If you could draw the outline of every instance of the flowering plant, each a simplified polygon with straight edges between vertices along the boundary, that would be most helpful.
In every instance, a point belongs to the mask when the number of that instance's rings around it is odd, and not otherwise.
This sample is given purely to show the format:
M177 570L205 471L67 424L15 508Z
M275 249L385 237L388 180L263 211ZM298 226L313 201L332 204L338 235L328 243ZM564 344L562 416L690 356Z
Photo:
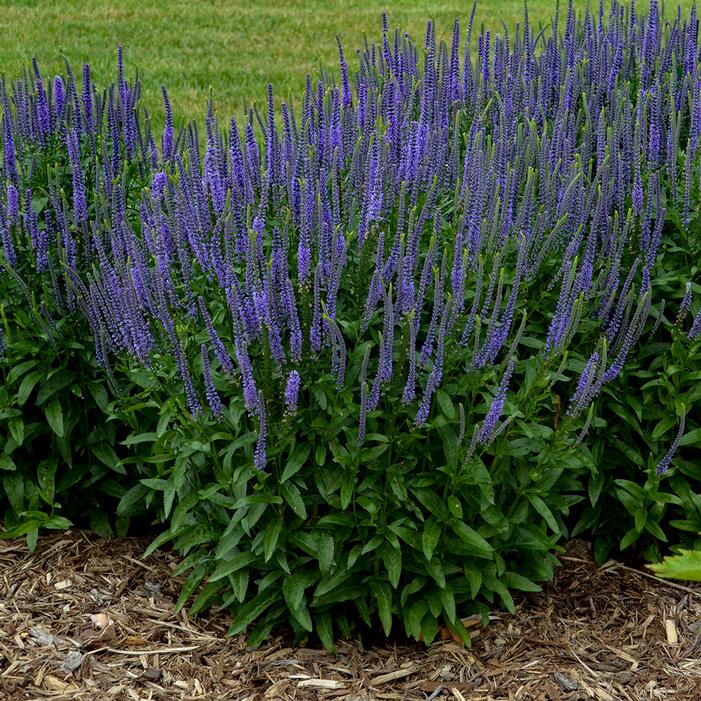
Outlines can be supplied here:
M177 131L164 87L165 127L159 143L140 117L138 85L125 80L120 51L118 84L98 97L86 66L81 89L71 75L47 88L37 67L8 93L3 85L2 281L14 295L26 288L44 299L38 319L79 318L89 326L96 361L117 399L103 408L130 453L113 461L125 473L119 518L147 512L168 526L151 548L173 541L190 573L179 606L201 585L193 610L219 602L233 611L232 633L258 622L251 639L260 641L278 622L289 621L301 637L313 631L330 647L334 630L351 636L355 622L379 619L388 634L397 616L410 636L431 640L440 620L465 638L458 615L467 609L486 612L496 597L512 608L511 589L533 590L550 577L558 543L588 501L595 508L602 492L586 434L603 423L595 404L620 385L647 332L663 320L654 292L664 250L689 238L697 221L701 99L696 15L663 24L654 0L647 18L619 5L576 19L570 2L564 30L534 33L527 14L514 35L473 37L471 18L463 45L457 21L448 47L429 21L421 53L409 37L383 23L381 41L358 51L358 67L352 75L339 40L340 80L308 78L299 111L276 101L269 85L265 115L251 109L244 122L221 126L210 102L202 140L195 124ZM669 470L686 425L699 419L682 411L676 440L658 464L659 474ZM686 336L692 341L701 325L697 313Z

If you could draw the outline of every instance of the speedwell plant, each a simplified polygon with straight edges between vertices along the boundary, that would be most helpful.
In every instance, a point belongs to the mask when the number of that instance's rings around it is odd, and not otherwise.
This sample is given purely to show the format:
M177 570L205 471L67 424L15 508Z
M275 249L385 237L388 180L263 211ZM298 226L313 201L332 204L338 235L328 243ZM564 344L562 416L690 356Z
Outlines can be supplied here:
M164 529L150 549L170 543L185 556L179 571L189 573L177 606L223 606L233 614L232 634L252 628L251 642L259 642L279 623L290 623L300 639L314 632L326 646L378 621L388 635L398 620L407 635L430 642L442 623L467 640L460 616L501 604L513 608L513 590L535 591L552 576L558 544L576 522L593 531L607 516L602 488L613 481L625 491L623 471L612 478L590 438L611 419L596 407L616 403L629 366L642 362L650 335L667 329L659 295L672 249L697 235L701 97L696 14L664 23L654 1L647 16L617 4L577 19L570 3L563 32L556 16L549 30L534 31L527 14L517 31L494 37L455 25L449 45L438 40L430 22L421 47L383 21L381 40L360 50L352 73L339 40L339 78L309 76L298 108L276 101L270 85L266 110L223 124L210 104L202 133L194 124L176 131L165 88L166 125L158 147L138 107L139 91L123 77L103 95L59 78L48 91L38 69L3 94L2 285L15 295L25 286L44 309L87 325L97 367L111 394L100 407L108 426L105 468L121 474L118 517L150 516ZM658 486L684 440L685 425L699 422L693 405L678 401L656 438L675 427L677 438L651 444L655 458L641 470ZM23 152L46 153L54 142L64 161L60 187L48 184L43 210L28 191ZM701 325L691 297L683 302L690 343ZM680 274L691 280L695 264L681 259ZM636 528L659 523L661 513L649 520L634 515Z

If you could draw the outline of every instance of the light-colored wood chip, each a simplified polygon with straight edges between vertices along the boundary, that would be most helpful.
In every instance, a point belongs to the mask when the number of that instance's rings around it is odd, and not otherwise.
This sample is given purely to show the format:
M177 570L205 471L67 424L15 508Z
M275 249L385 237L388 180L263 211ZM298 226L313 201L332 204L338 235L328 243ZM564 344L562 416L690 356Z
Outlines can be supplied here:
M664 623L665 627L665 631L667 639L668 644L673 645L678 644L679 640L677 629L674 621L670 619L666 619Z
M310 688L329 689L333 690L346 688L346 684L338 680L322 679L312 679L299 680L297 686L301 688Z
M417 667L411 665L376 677L371 680L372 686L377 686L409 676L419 671Z
M50 691L59 692L63 694L67 694L80 691L80 689L77 684L62 680L52 675L46 675L43 680L43 686Z

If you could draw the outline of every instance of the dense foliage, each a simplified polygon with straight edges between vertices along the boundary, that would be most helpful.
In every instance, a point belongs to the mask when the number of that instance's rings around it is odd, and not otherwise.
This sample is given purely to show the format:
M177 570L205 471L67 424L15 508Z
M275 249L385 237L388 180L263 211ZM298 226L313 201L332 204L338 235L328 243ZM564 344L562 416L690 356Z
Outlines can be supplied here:
M339 42L340 79L309 77L299 110L275 102L271 86L265 115L251 109L241 128L233 118L223 130L210 104L202 139L195 124L176 132L165 88L166 125L158 148L139 106L139 85L125 79L120 55L118 84L98 94L86 65L80 87L71 74L47 84L38 69L2 91L3 129L0 296L6 345L0 423L6 429L0 461L7 527L16 535L90 516L96 529L124 531L131 517L147 517L161 528L153 548L172 540L189 575L178 605L197 592L191 611L219 603L232 611L234 633L256 624L250 639L260 642L277 623L289 622L301 637L314 631L326 645L378 620L388 635L396 618L410 636L431 640L442 622L465 637L458 617L501 603L512 608L512 590L535 590L551 576L559 541L572 532L596 538L598 555L638 542L650 555L669 529L700 532L698 384L701 367L701 315L693 300L698 267L701 94L696 13L663 23L654 1L646 17L617 4L577 19L570 5L564 28L534 32L527 15L514 33L462 38L456 21L450 46L438 42L430 22L421 49L384 21L381 42L360 49L352 75Z

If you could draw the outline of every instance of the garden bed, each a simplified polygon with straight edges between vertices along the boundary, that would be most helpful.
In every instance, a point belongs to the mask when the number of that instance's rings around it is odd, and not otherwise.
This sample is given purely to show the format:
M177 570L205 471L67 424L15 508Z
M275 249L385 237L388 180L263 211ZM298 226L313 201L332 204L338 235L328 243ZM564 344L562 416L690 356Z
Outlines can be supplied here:
M293 646L283 633L258 650L247 649L243 638L226 638L231 617L215 610L195 620L171 612L181 582L171 574L178 559L163 550L142 561L146 541L136 539L102 540L86 532L69 532L41 539L33 556L19 541L0 543L0 697L5 701L33 699L209 699L251 701L260 699L437 700L441 699L626 700L652 699L697 700L701 695L701 587L666 582L612 560L597 569L585 544L574 541L568 547L566 562L544 593L518 599L516 615L494 611L492 625L485 631L472 624L473 646L469 651L448 639L426 648L396 643L367 649L358 643L339 644L337 656L319 650Z

